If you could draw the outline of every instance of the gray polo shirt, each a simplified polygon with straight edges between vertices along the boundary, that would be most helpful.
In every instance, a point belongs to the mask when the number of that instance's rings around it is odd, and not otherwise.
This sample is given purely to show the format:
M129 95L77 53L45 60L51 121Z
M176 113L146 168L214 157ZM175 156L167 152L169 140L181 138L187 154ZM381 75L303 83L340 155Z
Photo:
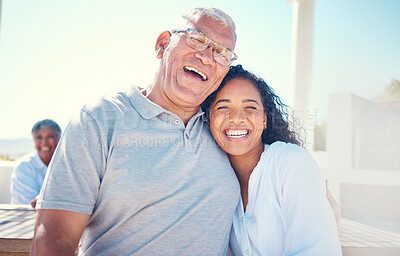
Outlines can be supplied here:
M63 209L92 215L82 237L80 254L85 255L226 255L230 229L235 209L239 199L239 185L226 155L215 143L206 125L202 111L193 116L185 127L180 118L146 99L135 87L130 92L102 98L99 102L85 106L76 117L72 119L64 133L49 167L37 207L39 209Z

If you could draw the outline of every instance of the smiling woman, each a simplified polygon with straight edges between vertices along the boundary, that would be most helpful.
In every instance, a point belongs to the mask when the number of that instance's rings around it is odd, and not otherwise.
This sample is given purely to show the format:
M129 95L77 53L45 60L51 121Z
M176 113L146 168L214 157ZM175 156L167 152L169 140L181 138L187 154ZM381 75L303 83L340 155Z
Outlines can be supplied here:
M263 131L266 127L267 121L263 106L261 97L256 87L248 79L240 78L234 78L220 90L215 99L210 112L210 129L214 137L218 143L229 155L243 155L252 151L256 151L263 150L263 145L261 137Z
M61 130L58 124L54 120L46 119L37 122L32 129L32 135L35 145L36 152L32 155L24 156L20 163L16 167L13 171L11 181L11 203L16 204L29 204L39 193L42 186L47 169L53 154L55 150L61 135Z
M241 200L238 205L235 213L231 235L230 246L235 255L341 255L340 247L334 215L326 197L325 183L318 167L310 155L303 149L298 146L300 142L296 139L296 134L290 130L285 109L279 98L265 82L238 65L231 68L218 89L202 105L208 114L210 130L217 143L228 155L231 164L239 181L241 190Z

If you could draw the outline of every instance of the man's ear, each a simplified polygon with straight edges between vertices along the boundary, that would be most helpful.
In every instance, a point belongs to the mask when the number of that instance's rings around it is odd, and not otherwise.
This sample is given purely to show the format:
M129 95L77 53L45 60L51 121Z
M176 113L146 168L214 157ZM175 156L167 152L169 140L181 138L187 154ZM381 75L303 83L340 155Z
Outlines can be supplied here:
M169 42L171 37L171 33L168 31L164 31L158 36L155 47L156 57L159 59L161 59L163 55L165 49Z

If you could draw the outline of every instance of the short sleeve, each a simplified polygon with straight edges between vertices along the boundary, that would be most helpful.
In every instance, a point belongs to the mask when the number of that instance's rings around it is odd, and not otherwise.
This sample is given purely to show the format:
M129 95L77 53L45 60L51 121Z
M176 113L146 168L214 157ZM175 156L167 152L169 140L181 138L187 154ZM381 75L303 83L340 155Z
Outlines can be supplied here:
M37 209L57 209L73 211L86 214L91 214L95 205L98 194L101 179L105 169L106 153L104 146L107 142L102 141L102 131L91 114L85 110L81 110L79 114L70 121L57 147L47 173L39 198L37 205Z

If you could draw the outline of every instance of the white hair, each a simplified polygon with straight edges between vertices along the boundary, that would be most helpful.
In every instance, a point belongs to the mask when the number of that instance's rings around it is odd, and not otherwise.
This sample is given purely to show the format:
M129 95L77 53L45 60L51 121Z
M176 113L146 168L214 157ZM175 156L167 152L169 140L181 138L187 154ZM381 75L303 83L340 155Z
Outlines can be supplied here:
M205 16L217 21L224 25L225 25L231 28L235 34L236 38L236 33L235 33L236 27L234 22L230 16L221 10L216 8L208 7L204 8L195 8L191 10L182 16L178 23L176 27L176 30L180 30L185 28L183 27L189 23L194 24L203 16Z

